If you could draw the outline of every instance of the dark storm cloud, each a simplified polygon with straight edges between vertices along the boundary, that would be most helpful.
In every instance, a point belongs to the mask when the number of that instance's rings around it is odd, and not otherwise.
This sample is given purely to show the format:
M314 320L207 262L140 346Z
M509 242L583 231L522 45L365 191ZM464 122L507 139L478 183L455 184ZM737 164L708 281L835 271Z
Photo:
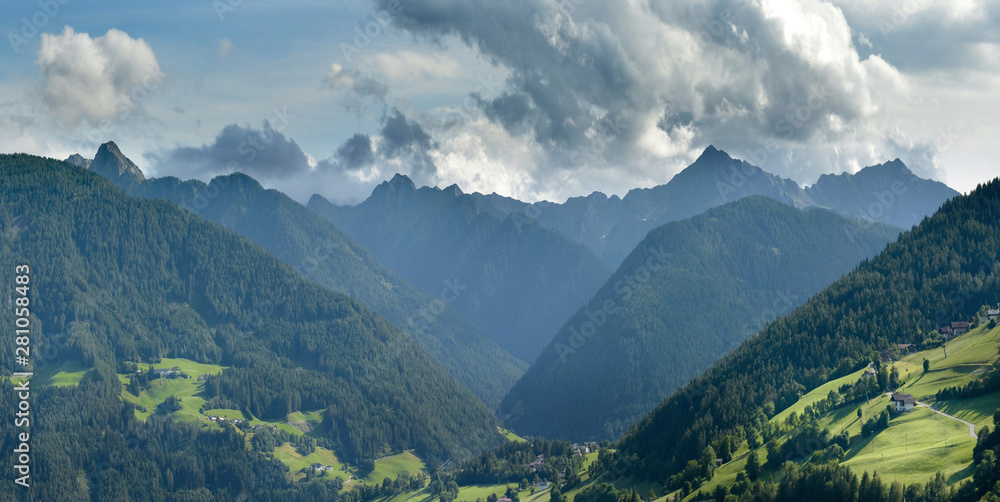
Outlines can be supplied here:
M381 139L378 150L379 157L390 160L395 160L409 167L411 173L419 177L433 175L436 171L436 167L428 152L437 148L437 145L418 122L408 119L399 109L393 109L392 113L385 118L380 133Z
M260 130L235 124L225 126L212 143L197 147L179 147L164 153L157 153L147 157L156 164L156 172L187 178L207 178L217 174L238 171L257 177L268 179L286 179L309 170L309 163L306 155L296 143L272 127L269 122L265 122Z
M584 133L596 118L589 111L591 103L610 110L631 106L629 92L641 73L608 26L593 26L580 33L573 33L572 21L567 18L565 9L553 1L522 1L515 5L483 1L456 1L420 0L400 3L397 19L401 27L431 38L454 34L489 57L510 68L509 92L493 100L482 101L486 113L506 126L517 129L525 120L539 143L571 148L585 140ZM557 38L562 46L554 47L549 41ZM384 8L391 0L380 1ZM527 105L536 113L528 113Z
M367 135L361 134L355 134L344 143L336 152L336 156L344 168L355 170L372 165L375 161L375 156L373 151L371 138Z
M515 130L528 119L529 115L534 115L532 102L526 93L515 93L505 92L493 100L485 100L477 93L472 94L472 98L491 120L501 123L507 130Z

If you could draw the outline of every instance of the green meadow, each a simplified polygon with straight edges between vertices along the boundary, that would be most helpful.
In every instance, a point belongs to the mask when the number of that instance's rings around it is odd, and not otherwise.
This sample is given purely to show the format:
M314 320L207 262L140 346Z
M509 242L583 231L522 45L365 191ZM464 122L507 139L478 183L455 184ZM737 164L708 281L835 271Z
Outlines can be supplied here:
M67 361L57 365L50 365L43 368L35 373L32 378L33 384L40 386L63 386L78 385L86 373L90 368L77 361Z
M273 454L275 458L279 460L289 468L289 474L293 480L298 480L306 477L306 473L301 470L310 468L313 463L332 466L333 471L325 471L325 476L336 477L340 477L342 480L347 481L349 474L344 472L344 466L332 451L321 447L316 447L314 452L307 456L303 456L299 454L291 443L285 443L276 448Z
M176 366L187 378L180 377L170 378L163 377L150 380L148 388L142 390L138 396L133 395L123 387L122 394L123 398L144 408L136 411L137 417L143 420L157 412L157 408L167 397L172 395L180 399L181 408L172 414L177 417L197 420L202 414L198 411L205 402L204 389L204 384L198 381L199 376L205 374L215 374L225 370L224 366L200 363L186 359L168 358L163 358L160 363L153 364L153 369L170 369ZM130 381L130 375L118 374L119 379L125 387ZM139 365L141 371L147 371L150 365Z
M386 457L376 460L374 470L361 480L370 483L382 483L385 478L395 480L402 472L407 472L413 475L426 471L426 464L411 451L406 451L396 455Z
M899 391L914 395L920 401L933 402L937 392L945 387L961 386L979 378L981 374L995 367L1000 359L1000 327L989 330L984 326L975 329L948 342L942 347L909 355L892 364L906 381ZM922 363L925 358L930 362L930 368L927 374L923 373Z
M509 441L514 442L526 442L527 440L519 436L511 430L502 428L498 428L499 432Z

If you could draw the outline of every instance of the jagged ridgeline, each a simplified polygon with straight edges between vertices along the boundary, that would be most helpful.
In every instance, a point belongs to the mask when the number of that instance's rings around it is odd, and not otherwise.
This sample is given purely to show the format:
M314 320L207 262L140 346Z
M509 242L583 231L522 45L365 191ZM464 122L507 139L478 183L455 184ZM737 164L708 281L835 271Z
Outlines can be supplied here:
M386 320L350 298L315 285L246 238L166 202L131 198L102 177L71 164L27 155L1 155L0 164L0 265L9 278L16 263L25 262L33 267L32 311L35 317L35 343L40 347L66 333L66 347L52 351L52 364L71 360L91 369L79 387L44 390L71 399L85 387L94 394L95 408L109 392L116 401L122 390L116 374L126 361L147 362L159 357L178 357L230 367L205 383L206 399L221 395L255 417L278 420L298 410L324 410L324 423L337 455L352 463L411 447L431 464L468 455L501 443L496 420L485 406L444 371L425 351ZM34 444L62 451L58 468L71 473L99 460L72 451L114 451L114 446L94 437L88 445L67 443L75 435L54 436L60 420L40 416L59 414L43 396L38 403L40 435ZM0 351L0 365L5 373L13 370L13 351ZM10 309L4 308L4 325L12 325Z
M795 402L799 394L833 378L863 367L873 352L890 344L917 343L946 320L970 318L982 305L995 303L1000 290L1000 178L981 186L967 196L959 196L945 203L938 212L872 259L865 262L788 315L777 320L660 405L633 428L621 441L621 449L634 460L629 464L636 475L659 480L682 469L687 461L696 458L710 442L741 427L749 427L759 410L772 408L779 411Z

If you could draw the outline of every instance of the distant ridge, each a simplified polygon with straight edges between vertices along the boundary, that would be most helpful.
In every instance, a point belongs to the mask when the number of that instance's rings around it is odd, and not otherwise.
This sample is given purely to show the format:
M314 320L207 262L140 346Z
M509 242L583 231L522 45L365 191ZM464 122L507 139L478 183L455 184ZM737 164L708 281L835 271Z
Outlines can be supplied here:
M76 153L69 156L65 161L85 169L89 168L92 160L85 158L78 153Z
M336 206L317 194L310 199L308 208L337 225L370 250L378 259L417 286L447 302L502 348L525 361L533 361L565 319L582 306L612 272L591 251L581 244L519 212L504 213L486 210L473 195L465 194L458 186L417 188L409 177L397 173L392 179L378 185L367 200L354 207Z
M473 194L486 210L498 214L520 212L533 215L541 224L559 231L590 248L610 267L617 267L650 230L665 223L691 217L708 209L752 195L764 195L797 208L825 207L846 216L882 223L905 229L916 224L958 193L939 182L919 178L907 169L899 159L863 169L855 174L823 175L815 185L804 189L792 180L779 177L747 162L735 158L710 144L695 161L665 184L656 187L630 190L622 199L595 192L585 197L572 197L562 204L547 202L530 204L495 194Z

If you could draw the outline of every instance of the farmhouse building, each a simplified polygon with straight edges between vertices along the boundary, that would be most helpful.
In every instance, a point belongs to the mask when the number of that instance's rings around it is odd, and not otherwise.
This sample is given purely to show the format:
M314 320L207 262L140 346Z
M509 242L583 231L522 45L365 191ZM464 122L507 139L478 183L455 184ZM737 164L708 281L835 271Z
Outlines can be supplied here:
M893 394L891 398L891 402L895 407L896 411L899 412L908 411L913 409L915 405L915 400L912 395L900 394Z
M957 322L951 322L951 327L955 337L965 333L969 331L969 322L961 321Z

